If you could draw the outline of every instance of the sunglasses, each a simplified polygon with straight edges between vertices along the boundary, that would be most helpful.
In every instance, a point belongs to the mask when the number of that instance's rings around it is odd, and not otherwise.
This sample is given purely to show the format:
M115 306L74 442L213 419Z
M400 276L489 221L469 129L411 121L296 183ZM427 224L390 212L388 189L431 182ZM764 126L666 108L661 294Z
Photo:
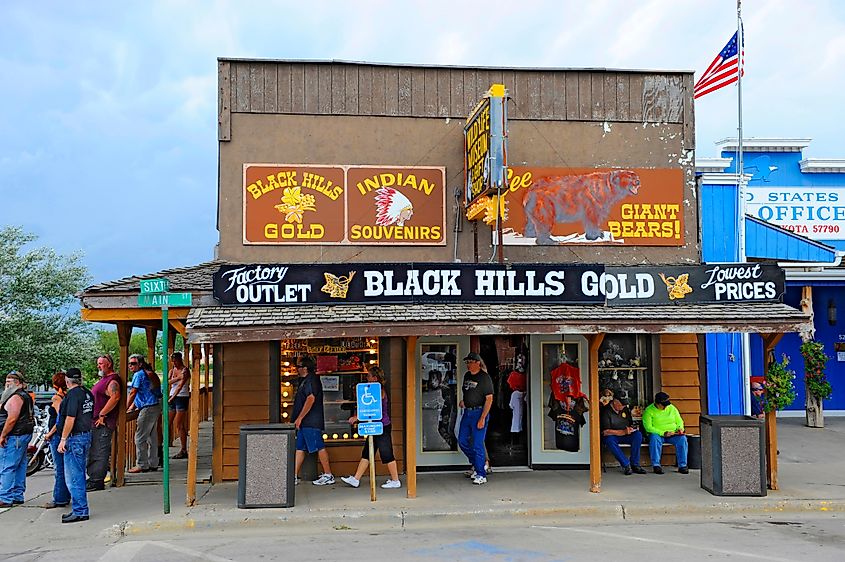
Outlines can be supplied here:
M136 367L139 363L136 361L131 361L127 364L131 366L136 365Z

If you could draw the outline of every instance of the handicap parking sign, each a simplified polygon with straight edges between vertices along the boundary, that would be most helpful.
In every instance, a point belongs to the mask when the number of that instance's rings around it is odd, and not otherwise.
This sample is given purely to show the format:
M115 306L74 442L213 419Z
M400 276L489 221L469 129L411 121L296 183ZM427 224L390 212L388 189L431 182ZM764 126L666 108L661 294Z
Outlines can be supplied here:
M381 383L360 383L356 385L357 401L357 416L360 421L380 420L382 417L382 404Z

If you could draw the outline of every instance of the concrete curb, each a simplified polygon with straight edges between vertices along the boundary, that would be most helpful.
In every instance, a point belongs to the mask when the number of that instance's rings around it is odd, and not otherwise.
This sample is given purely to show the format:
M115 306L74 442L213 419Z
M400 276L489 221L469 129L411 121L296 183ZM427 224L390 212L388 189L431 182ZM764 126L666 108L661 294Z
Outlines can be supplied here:
M280 510L213 512L152 520L126 521L104 531L107 536L138 536L162 533L224 531L232 528L261 530L282 527L289 529L302 528L310 531L328 527L339 531L377 528L382 530L415 528L468 522L509 523L519 520L529 523L542 523L557 522L572 526L586 523L642 520L726 519L751 516L773 516L792 513L845 513L845 500L793 499L728 502L694 505L618 504L620 503L523 506L488 509L444 510L330 510L299 513L287 513Z

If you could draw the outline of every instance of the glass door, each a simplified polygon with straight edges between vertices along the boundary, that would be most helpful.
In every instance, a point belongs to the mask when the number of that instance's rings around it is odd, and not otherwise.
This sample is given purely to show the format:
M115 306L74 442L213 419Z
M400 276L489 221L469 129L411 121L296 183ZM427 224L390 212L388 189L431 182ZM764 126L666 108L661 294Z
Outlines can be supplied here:
M463 358L469 350L469 336L440 337L418 337L415 353L416 373L415 371L417 443L417 466L459 466L467 464L467 460L457 447L456 422L460 397L459 383L463 374Z
M531 447L530 458L532 466L540 464L589 464L589 432L588 417L591 413L579 413L579 396L590 396L587 340L582 336L567 335L549 336L531 336L530 394L529 398Z

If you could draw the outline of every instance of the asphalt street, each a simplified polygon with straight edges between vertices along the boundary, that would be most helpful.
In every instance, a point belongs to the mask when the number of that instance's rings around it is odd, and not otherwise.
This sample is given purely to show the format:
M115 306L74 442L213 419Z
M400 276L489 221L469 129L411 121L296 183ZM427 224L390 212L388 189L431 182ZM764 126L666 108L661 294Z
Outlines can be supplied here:
M743 518L718 522L587 525L509 525L505 522L495 525L445 525L420 531L375 532L340 526L330 529L290 530L281 525L275 530L252 531L240 528L212 533L195 532L188 535L150 535L141 539L105 537L83 537L64 546L46 540L39 546L21 545L16 554L8 553L5 560L26 561L196 561L306 560L311 561L436 560L485 561L563 561L679 559L688 560L788 560L839 561L845 559L845 518L836 514L781 518Z

